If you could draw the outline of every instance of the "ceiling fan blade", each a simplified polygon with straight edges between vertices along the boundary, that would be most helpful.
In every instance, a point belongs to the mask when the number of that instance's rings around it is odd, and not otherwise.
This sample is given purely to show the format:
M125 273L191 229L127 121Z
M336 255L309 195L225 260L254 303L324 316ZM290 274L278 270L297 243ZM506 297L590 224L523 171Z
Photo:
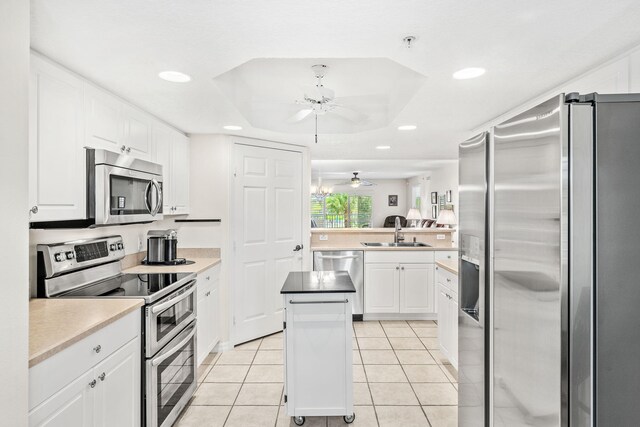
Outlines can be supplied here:
M330 89L323 86L317 85L319 86L316 86L317 91L320 95L322 97L332 100L335 98L335 94L333 90Z
M352 109L339 105L335 105L331 108L330 112L348 120L352 122L357 123L361 122L367 119L369 117L366 115L358 112Z
M303 120L313 112L313 110L311 109L302 109L296 113L288 119L287 120L288 123L295 123L299 122Z

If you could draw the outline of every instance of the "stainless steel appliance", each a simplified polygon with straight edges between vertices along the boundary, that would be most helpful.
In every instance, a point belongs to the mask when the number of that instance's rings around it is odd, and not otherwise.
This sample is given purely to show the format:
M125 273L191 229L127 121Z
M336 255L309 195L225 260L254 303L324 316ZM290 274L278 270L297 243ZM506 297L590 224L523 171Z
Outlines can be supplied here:
M87 181L88 190L87 195L87 218L92 219L95 225L122 224L126 223L147 222L162 219L163 194L162 189L163 174L162 165L134 158L130 156L99 149L86 149Z
M122 274L120 261L124 256L124 248L121 236L111 236L102 238L56 244L37 245L37 266L38 297L103 298L143 298L146 304L143 309L144 344L141 356L143 368L143 426L171 426L195 391L197 374L196 353L196 311L197 301L195 273L151 274Z
M364 300L363 292L364 292L364 251L314 251L313 256L313 267L314 271L348 271L352 281L356 289L356 294L353 300L353 320L362 320L363 316Z
M460 144L459 149L459 240L460 244L458 289L459 301L458 323L459 327L458 361L459 365L458 379L459 385L459 425L464 426L483 426L488 424L484 406L488 392L484 374L489 360L487 353L488 347L485 342L485 333L489 324L486 284L486 272L485 259L487 236L487 176L486 169L488 138L488 133L484 132Z
M172 229L166 230L149 230L147 236L147 255L142 262L143 264L156 265L168 265L193 264L193 261L189 261L184 258L177 258L177 231Z
M640 157L640 95L587 95L570 94L555 97L493 128L488 158L478 163L488 163L489 187L488 219L490 248L484 263L489 272L489 327L484 328L485 356L489 354L490 362L485 368L484 379L490 385L483 395L487 426L617 426L636 425L640 415L637 397L640 391L640 328L637 306L640 294L635 267L640 230L637 226L636 214L640 208L640 174L637 164ZM474 387L460 381L460 426L475 425L465 414L465 408L471 405ZM473 365L460 357L461 373ZM466 345L464 335L460 332L460 346ZM461 205L461 219L466 209Z

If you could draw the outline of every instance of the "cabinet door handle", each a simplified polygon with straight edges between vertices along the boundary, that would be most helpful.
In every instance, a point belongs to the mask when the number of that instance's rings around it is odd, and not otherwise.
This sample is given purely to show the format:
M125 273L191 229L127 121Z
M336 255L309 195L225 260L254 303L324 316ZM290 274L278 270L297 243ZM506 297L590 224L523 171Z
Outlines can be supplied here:
M93 351L96 353L100 353L101 349L101 345L97 345L97 346L93 348Z
M396 266L396 270L399 270L399 266Z
M405 270L405 267L403 266L402 265L401 270Z
M120 152L125 152L126 148L125 144L124 146L123 144L120 149L122 151Z
M449 278L445 279L448 281L446 282L451 282L451 279Z
M210 280L210 276L206 276L206 279L207 281Z
M205 296L210 296L210 292L211 293L209 290L208 292L206 292Z
M97 377L102 381L104 381L106 376L106 373L104 372L102 373Z
M31 213L33 214L37 214L38 212L38 206L33 206L30 210Z
M126 153L129 154L131 151L131 147L127 147L126 149Z
M90 387L93 388L96 386L97 381L94 378L89 384Z

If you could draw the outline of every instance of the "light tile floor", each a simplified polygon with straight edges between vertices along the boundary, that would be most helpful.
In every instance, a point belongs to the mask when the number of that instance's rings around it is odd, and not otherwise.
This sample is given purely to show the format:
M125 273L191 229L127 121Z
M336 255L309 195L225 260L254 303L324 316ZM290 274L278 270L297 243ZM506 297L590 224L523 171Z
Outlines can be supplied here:
M441 355L438 348L436 323L432 321L369 321L354 323L354 367L354 399L356 418L352 426L403 426L457 427L457 372ZM209 355L199 370L198 387L194 397L176 425L180 427L253 427L296 426L286 414L283 401L283 341L282 332L235 347L233 351ZM307 417L304 426L313 427L347 426L341 417Z

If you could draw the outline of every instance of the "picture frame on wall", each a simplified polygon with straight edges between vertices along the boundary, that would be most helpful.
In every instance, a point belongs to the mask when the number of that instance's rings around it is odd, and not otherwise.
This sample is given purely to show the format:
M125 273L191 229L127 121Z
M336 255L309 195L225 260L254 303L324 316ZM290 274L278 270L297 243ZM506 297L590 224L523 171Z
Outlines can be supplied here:
M389 195L388 198L388 206L398 206L398 195Z
M453 202L452 201L452 192L451 190L447 190L446 193L446 201L449 203Z
M438 213L438 205L433 205L432 208L432 217L434 220L437 219Z
M431 203L433 204L437 204L438 202L438 193L436 192L431 192Z

